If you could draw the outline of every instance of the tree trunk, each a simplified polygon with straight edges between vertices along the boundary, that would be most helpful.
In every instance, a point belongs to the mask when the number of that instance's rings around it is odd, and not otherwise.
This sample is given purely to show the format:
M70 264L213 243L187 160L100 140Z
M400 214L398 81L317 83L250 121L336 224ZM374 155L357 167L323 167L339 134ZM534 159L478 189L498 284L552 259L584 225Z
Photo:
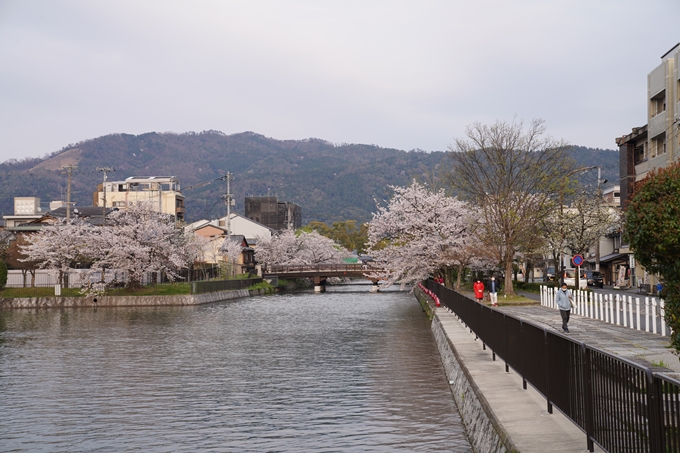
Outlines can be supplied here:
M505 277L504 294L509 296L515 295L513 284L513 264L512 257L510 254L508 258L506 258L505 269Z
M464 265L460 264L459 266L458 264L458 273L456 281L455 289L458 290L460 290L462 278L462 276L464 272Z

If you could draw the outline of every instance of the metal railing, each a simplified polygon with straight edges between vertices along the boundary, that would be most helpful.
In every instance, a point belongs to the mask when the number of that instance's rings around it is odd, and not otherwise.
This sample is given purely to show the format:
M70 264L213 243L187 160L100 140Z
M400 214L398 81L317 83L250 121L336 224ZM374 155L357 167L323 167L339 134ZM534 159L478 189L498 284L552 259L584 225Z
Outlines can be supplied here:
M589 451L594 451L594 443L610 453L627 452L680 452L680 382L667 376L652 373L650 369L565 336L556 331L548 330L470 299L433 281L427 281L427 288L434 292L445 307L453 312L493 353L493 361L498 354L505 362L506 372L511 368L522 377L524 389L529 384L546 398L548 411L552 414L553 406L574 422L585 433Z
M305 272L349 272L366 271L369 269L367 265L350 263L352 264L342 263L319 263L321 264L303 265L271 265L265 268L264 272L268 274L302 273Z

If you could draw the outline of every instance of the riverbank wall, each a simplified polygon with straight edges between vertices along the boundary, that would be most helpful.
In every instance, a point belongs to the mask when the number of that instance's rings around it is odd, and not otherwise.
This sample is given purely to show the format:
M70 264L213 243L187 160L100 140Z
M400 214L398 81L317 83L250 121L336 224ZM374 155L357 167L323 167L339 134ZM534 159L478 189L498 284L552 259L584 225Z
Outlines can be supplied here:
M191 295L157 296L98 296L76 297L44 297L22 298L0 298L0 309L52 308L97 307L131 307L154 306L184 306L199 305L246 297L266 294L266 290L254 290L242 289Z
M451 340L446 333L433 303L420 289L415 288L416 296L432 321L431 328L451 390L453 398L461 417L474 452L479 453L501 453L518 451L500 422L489 405L483 394L476 384L464 361Z

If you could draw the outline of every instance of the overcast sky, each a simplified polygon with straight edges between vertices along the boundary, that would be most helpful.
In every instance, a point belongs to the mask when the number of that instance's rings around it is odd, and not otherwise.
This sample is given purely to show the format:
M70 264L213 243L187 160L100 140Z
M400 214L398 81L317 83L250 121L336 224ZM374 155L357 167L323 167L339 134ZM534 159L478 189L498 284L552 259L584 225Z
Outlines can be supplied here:
M550 135L578 145L615 149L615 138L646 122L646 75L660 63L660 57L680 40L680 0L614 0L284 1L192 1L0 0L0 161L43 156L69 144L112 133L180 132L216 129L228 134L251 131L279 139L323 138L332 142L364 143L401 149L445 150L473 122L544 118Z

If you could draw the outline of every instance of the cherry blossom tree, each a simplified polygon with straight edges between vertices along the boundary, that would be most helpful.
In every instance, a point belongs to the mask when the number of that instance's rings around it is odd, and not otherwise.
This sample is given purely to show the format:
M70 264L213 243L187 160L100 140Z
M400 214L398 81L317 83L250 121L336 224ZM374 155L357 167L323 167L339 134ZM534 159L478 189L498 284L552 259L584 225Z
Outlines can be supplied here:
M191 247L192 235L176 228L174 218L155 211L151 203L138 203L127 209L113 212L110 216L107 227L102 227L98 232L101 253L95 257L95 267L121 270L126 276L127 287L135 287L140 286L145 273L163 273L172 281L178 277L177 271L185 266L198 256L198 247ZM187 254L187 250L193 250L194 253Z
M227 271L230 275L234 275L235 273L236 266L241 255L243 250L240 240L240 238L225 238L220 248L220 253L224 258L227 265Z
M75 220L68 224L63 223L47 226L38 232L27 237L25 243L20 246L20 252L24 257L21 261L37 263L38 268L49 270L57 275L59 284L64 284L64 275L79 262L87 262L92 260L92 250L90 246L90 238L93 228L90 224L80 220Z
M463 248L469 240L469 218L470 212L466 204L453 197L446 196L443 190L433 192L426 186L415 181L409 187L392 187L394 194L386 206L380 206L369 224L368 237L369 254L373 256L379 270L370 272L369 277L381 279L383 287L395 283L412 283L426 278L443 266L456 264L455 252Z
M171 281L178 277L177 271L200 256L200 244L192 232L176 228L172 217L156 212L150 203L138 203L123 211L115 211L110 215L106 226L95 227L88 223L78 220L53 226L49 226L27 238L27 244L21 248L21 252L26 256L25 261L39 262L39 267L53 270L58 273L60 283L64 274L76 263L90 263L90 270L83 284L89 290L99 291L105 287L106 273L111 271L123 272L127 286L134 287L141 285L144 273L164 273ZM91 275L97 272L101 272L100 282L92 286L90 282Z
M331 239L323 236L316 231L308 232L296 232L290 229L269 238L259 238L255 256L257 262L266 266L287 264L292 265L308 265L322 263L340 262L351 254Z

